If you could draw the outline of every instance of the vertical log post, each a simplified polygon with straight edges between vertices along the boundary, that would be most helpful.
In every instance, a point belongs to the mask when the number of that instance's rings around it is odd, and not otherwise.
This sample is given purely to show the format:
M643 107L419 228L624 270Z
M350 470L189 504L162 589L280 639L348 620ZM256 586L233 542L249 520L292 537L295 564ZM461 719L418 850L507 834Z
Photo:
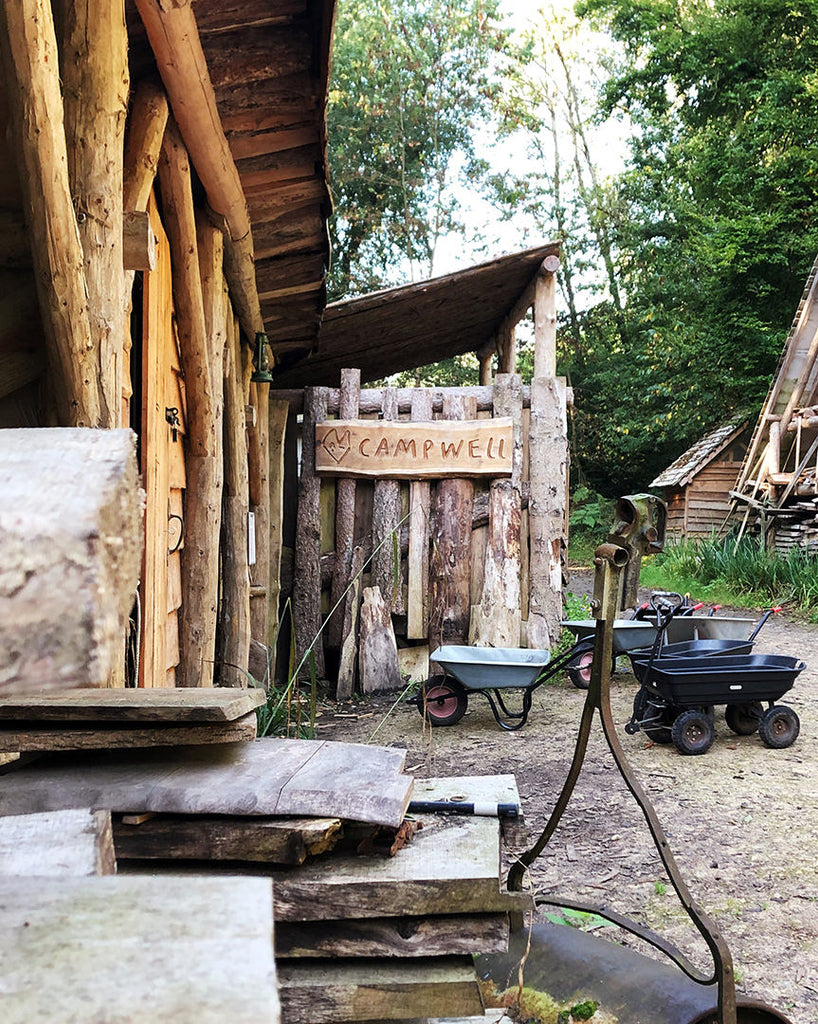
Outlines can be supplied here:
M283 540L284 456L289 403L274 397L271 391L269 399L269 478L270 500L270 540L268 606L268 630L269 672L270 680L275 679L276 655L276 642L280 612L281 582L281 571Z
M12 131L11 144L18 157L19 181L23 193L39 302L46 339L50 381L61 425L95 427L104 422L98 382L99 362L92 341L84 267L84 258L70 191L57 44L49 0L21 0L0 5L0 42Z
M225 295L225 306L230 328L226 353L224 395L224 492L221 540L221 586L222 596L220 614L220 676L223 683L233 686L247 685L247 678L243 672L248 666L251 634L250 621L250 576L248 562L248 523L249 501L248 466L245 425L245 392L241 360L239 330Z
M69 178L83 252L93 350L98 354L102 426L119 427L121 417L123 348L128 327L123 299L125 284L123 257L123 153L129 86L124 0L58 0L62 25L60 56Z
M408 639L423 639L428 636L429 616L429 556L431 501L431 486L428 480L410 481L410 504L408 570L407 631ZM411 408L411 421L416 422L431 422L433 418L432 393L430 389L418 389L413 392Z
M513 418L512 476L492 481L490 492L488 538L481 603L475 611L477 621L473 625L474 641L477 646L515 647L519 645L521 625L521 489L523 452L522 429L522 387L519 375L497 374L494 387L494 416Z
M268 592L270 584L270 512L269 419L268 384L250 383L250 402L255 411L255 421L248 429L250 450L255 454L250 461L249 496L250 508L254 515L255 533L255 561L249 570L255 596L251 595L250 614L252 639L266 647L268 642Z
M344 603L342 599L344 592L350 583L352 554L354 540L356 479L339 477L336 482L335 543L335 558L330 595L330 607L332 616L328 624L328 646L341 649L344 641ZM340 390L339 419L344 420L358 419L359 411L361 374L359 369L342 369Z
M358 652L358 626L361 598L363 569L365 558L364 548L359 545L354 547L350 564L350 582L345 595L343 609L343 636L340 654L336 694L337 700L349 700L353 696L355 684Z
M393 691L401 688L401 678L399 669L396 643L389 603L384 597L379 586L363 588L363 601L360 614L361 620L359 654L359 669L361 689L364 693Z
M387 605L394 614L402 614L404 610L399 550L396 558L395 534L400 520L400 486L397 480L379 479L374 482L372 580L373 586L378 586ZM398 397L396 388L384 388L382 415L384 421L396 421L398 417Z
M320 518L320 496L321 482L315 471L315 424L327 419L327 388L306 388L305 392L302 434L301 466L295 551L294 556L293 609L297 663L301 662L309 649L313 651L318 678L325 675L321 613L321 572L320 567L321 541ZM309 678L309 662L305 659L300 672L300 678Z
M216 432L216 404L213 391L214 374L221 369L207 334L200 277L190 167L185 147L171 118L165 131L159 167L160 186L172 257L174 297L181 356L187 395L187 427L185 521L185 544L182 554L183 607L180 628L180 665L178 679L181 686L212 686L218 599L218 561L223 479L221 452L221 432Z
M559 635L562 612L562 568L566 513L566 494L568 462L566 392L564 380L556 378L556 273L559 263L557 257L548 257L544 262L537 280L535 303L535 375L531 385L529 535L530 541L528 644L530 648L549 648Z
M443 644L467 644L469 631L472 520L474 486L471 479L446 479L438 481L434 501L433 540L430 567L431 586L429 638L430 653ZM467 420L476 418L476 399L458 395L446 395L443 400L442 419Z

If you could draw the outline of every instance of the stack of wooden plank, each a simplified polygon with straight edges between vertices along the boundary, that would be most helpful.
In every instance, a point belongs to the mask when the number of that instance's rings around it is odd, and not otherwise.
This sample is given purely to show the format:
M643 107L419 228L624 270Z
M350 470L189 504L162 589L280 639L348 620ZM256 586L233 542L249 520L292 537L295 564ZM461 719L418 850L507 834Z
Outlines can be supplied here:
M0 752L40 752L161 747L223 743L252 740L256 735L256 708L265 701L263 689L204 688L188 689L97 689L86 688L11 695L0 698Z
M37 1020L105 1021L111 1024L152 1024L159 1020L184 1024L220 1024L225 1020L242 1024L279 1024L281 1018L271 937L273 917L269 884L261 878L115 877L110 815L107 811L67 810L49 813L0 818L0 961L3 965L0 1017L5 1024L28 1024Z
M521 908L519 898L502 891L500 883L500 826L497 818L429 814L414 820L405 816L414 789L411 776L402 773L405 751L330 742L265 739L254 742L158 749L53 753L0 777L0 815L57 811L64 808L90 808L113 812L113 836L122 884L140 884L146 873L161 884L194 881L188 875L218 875L221 883L238 880L226 875L256 874L273 902L282 1017L286 1024L413 1020L434 1016L479 1013L482 1006L471 954L505 949L508 935L508 911ZM518 802L512 777L415 783L416 795L425 800L455 798Z

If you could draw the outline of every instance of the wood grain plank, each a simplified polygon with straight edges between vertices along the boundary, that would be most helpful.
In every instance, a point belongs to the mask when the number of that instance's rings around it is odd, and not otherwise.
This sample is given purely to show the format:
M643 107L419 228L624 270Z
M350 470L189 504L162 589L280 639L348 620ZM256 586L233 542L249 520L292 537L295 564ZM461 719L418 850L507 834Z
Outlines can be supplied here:
M172 1021L176 1024L279 1024L280 1016L271 938L273 923L269 881L251 878L115 876L102 878L72 878L0 881L0 958L3 964L2 1018L5 1024L30 1024L34 1021L58 1019L82 1024L154 1024L158 1021Z
M181 688L173 690L130 689L83 689L4 696L0 701L0 720L54 721L189 722L224 722L238 719L264 703L265 695L263 689L207 688Z
M0 818L0 876L75 876L112 875L116 869L110 812L106 811L92 811L85 809L73 809L48 813L30 814Z
M41 752L125 749L244 742L255 740L257 733L257 715L251 712L229 723L188 724L182 725L164 724L151 728L95 728L79 726L65 727L58 724L47 728L36 728L27 723L15 723L13 728L0 729L0 752L25 751L37 751Z
M91 807L126 813L153 811L164 813L343 817L385 825L400 825L411 796L412 778L400 774L406 751L387 748L328 742L263 738L254 742L189 747L166 751L118 752L68 755L38 762L0 778L0 815L78 807Z
M372 961L363 964L307 963L283 963L279 968L282 1015L289 1024L338 1024L362 1020L381 1021L482 1013L482 1003L471 958L431 958L406 962Z
M275 940L276 957L280 959L334 957L418 957L479 954L507 950L509 930L508 916L504 914L444 915L430 917L380 918L334 922L277 924Z
M262 818L236 818L213 816L158 815L136 825L128 824L116 817L113 824L114 841L117 858L121 860L185 859L190 860L229 860L293 865L303 863L306 857L330 851L340 838L342 823L339 818L298 819Z
M341 920L403 915L420 916L457 913L466 914L498 912L528 906L529 899L500 889L499 824L495 818L424 816L424 827L395 857L387 859L349 855L334 855L330 864L307 864L276 874L274 885L275 912L277 921Z

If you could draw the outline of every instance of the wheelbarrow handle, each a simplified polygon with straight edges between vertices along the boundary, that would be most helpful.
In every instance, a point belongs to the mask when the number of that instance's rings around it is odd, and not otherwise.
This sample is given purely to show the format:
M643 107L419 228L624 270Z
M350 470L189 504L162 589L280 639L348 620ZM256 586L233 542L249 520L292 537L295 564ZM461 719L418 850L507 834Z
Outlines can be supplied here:
M771 616L783 610L783 606L774 606L767 610L763 615L747 639L752 642L756 637L763 626Z

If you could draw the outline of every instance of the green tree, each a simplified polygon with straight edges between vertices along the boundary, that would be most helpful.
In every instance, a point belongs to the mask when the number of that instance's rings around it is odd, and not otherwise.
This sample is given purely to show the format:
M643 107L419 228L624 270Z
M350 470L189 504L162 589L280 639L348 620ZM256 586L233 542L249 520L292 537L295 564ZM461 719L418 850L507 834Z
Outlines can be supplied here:
M618 183L618 217L613 223L618 272L626 298L627 352L610 352L606 367L591 370L581 383L595 390L606 417L604 425L595 416L597 437L616 432L606 466L643 468L642 486L658 468L722 418L747 409L753 416L762 401L818 245L818 3L770 0L585 0L579 10L606 27L622 49L622 58L604 86L602 116L625 110L634 126L629 167ZM617 389L625 418L605 396L609 386Z
M335 212L331 222L333 261L328 292L334 299L431 273L437 240L445 233L462 229L454 180L475 181L486 170L475 154L474 135L489 116L496 91L496 68L506 35L496 22L497 0L339 0L328 111L330 167Z

